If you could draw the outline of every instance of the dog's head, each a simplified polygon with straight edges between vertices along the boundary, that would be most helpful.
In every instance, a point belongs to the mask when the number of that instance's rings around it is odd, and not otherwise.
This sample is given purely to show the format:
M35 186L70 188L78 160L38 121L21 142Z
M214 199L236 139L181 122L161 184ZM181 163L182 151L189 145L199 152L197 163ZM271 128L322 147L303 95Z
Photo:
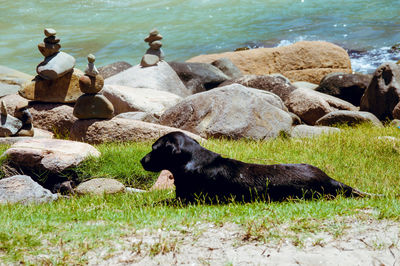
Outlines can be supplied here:
M152 151L145 156L141 160L141 164L145 170L150 171L157 172L163 170L173 170L179 168L183 166L191 159L193 151L196 147L196 146L200 146L198 142L185 134L181 132L171 132L158 139L152 146Z

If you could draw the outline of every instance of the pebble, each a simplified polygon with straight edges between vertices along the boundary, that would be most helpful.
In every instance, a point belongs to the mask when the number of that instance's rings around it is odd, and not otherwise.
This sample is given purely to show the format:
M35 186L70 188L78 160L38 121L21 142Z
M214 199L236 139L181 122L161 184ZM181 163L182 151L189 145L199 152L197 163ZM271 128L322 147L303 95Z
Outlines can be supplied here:
M150 43L150 47L155 50L160 49L162 46L162 42L160 41L155 41Z
M154 36L159 34L159 31L156 29L154 29L150 31L149 35Z
M44 32L45 36L49 37L52 36L56 35L56 30L51 28L47 28L43 30L45 31Z
M92 54L87 55L88 65L86 69L85 70L85 74L90 75L88 76L96 77L99 73L99 72L95 66L94 64L95 60L95 56Z
M154 55L158 57L160 59L158 60L163 60L164 58L164 54L162 50L163 49L154 49L150 48L146 51L146 55Z
M38 48L41 53L44 57L49 57L59 52L61 45L59 44L41 43L38 46Z
M51 37L47 37L43 39L43 42L46 43L52 44L56 44L60 42L60 39L58 38L55 37L57 36L49 36Z
M97 75L94 77L86 75L83 75L79 80L79 84L80 90L84 93L90 94L94 94L100 92L104 85L104 80L102 76L101 75Z
M162 35L158 34L153 36L151 35L150 35L143 40L146 42L151 43L155 41L158 41L163 39Z

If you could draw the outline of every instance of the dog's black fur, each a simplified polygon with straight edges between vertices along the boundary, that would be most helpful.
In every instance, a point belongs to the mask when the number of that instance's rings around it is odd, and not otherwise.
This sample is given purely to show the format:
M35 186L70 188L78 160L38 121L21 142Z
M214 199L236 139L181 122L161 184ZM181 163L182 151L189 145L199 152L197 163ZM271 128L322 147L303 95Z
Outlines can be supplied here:
M251 164L223 157L203 147L195 140L180 132L172 132L160 138L153 144L151 152L141 159L141 163L145 170L156 172L166 169L173 173L176 190L176 197L188 201L193 201L198 197L204 197L210 199L218 198L220 200L233 199L241 201L249 201L261 198L265 200L281 200L289 198L305 198L318 197L323 195L334 196L341 194L348 196L364 196L368 194L352 188L331 178L317 167L306 164L283 164L269 165Z

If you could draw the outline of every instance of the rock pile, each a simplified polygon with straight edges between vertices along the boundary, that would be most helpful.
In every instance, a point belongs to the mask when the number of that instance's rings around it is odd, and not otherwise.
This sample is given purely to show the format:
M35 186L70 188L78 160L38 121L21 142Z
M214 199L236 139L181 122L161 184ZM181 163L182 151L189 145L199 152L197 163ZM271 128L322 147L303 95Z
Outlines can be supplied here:
M32 117L27 107L27 104L20 104L15 107L14 116L8 114L7 108L5 103L2 100L0 103L0 137L19 136L25 136L32 137L34 134L32 123Z
M99 73L94 64L95 60L95 55L89 54L87 58L88 60L88 65L85 71L85 75L79 79L79 86L82 93L85 93L78 98L74 107L73 115L79 119L108 119L112 118L114 113L114 109L113 105L104 95L98 94L102 89L104 85L104 79Z
M148 43L150 47L146 52L141 61L141 66L144 67L152 66L157 65L158 62L164 59L164 54L161 48L163 46L162 45L161 41L163 37L160 35L157 29L153 29L149 34L144 40L144 41Z
M75 63L75 58L68 54L60 51L61 45L59 44L60 39L56 37L56 30L48 28L44 30L45 37L42 44L41 42L38 46L39 50L45 58L36 68L37 75L32 82L25 84L19 92L20 95L30 100L45 102L64 103L74 103L81 94L79 90L78 81L83 74L80 70L74 69Z

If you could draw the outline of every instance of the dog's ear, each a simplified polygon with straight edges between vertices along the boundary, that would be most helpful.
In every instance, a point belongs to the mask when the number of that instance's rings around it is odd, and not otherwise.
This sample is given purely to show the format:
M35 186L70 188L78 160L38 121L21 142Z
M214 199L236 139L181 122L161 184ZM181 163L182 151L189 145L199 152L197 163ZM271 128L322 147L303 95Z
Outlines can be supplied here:
M177 155L181 153L181 150L178 144L170 142L171 141L167 141L165 145L166 148L171 151L171 154L176 155Z

